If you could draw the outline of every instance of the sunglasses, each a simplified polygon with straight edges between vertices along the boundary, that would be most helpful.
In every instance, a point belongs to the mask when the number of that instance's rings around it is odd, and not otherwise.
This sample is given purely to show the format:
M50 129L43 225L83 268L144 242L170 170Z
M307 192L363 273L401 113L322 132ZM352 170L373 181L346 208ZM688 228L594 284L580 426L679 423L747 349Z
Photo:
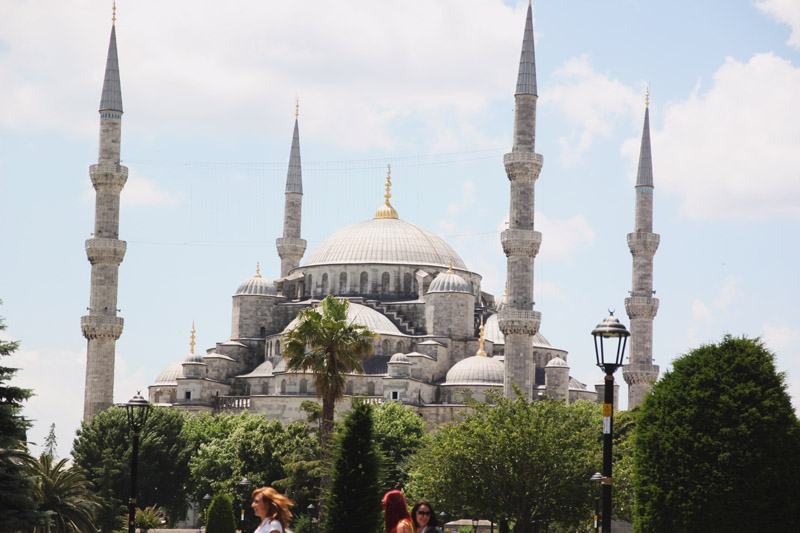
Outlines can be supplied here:
M418 510L416 513L416 514L424 516L429 516L431 515L430 511L422 511Z

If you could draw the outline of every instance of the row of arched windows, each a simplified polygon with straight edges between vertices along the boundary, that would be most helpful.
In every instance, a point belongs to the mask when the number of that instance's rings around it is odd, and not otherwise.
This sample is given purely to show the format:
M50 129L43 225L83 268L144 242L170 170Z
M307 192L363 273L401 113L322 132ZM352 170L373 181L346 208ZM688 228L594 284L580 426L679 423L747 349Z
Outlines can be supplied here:
M329 294L387 294L409 296L415 296L418 290L418 282L411 273L403 273L401 285L399 276L395 278L394 288L392 285L392 275L388 272L384 272L372 284L368 271L363 271L358 274L356 287L356 274L342 271L332 277L338 282L334 285L328 273L323 273L318 284L314 285L314 278L312 274L307 274L305 279L308 295L317 296L323 296Z

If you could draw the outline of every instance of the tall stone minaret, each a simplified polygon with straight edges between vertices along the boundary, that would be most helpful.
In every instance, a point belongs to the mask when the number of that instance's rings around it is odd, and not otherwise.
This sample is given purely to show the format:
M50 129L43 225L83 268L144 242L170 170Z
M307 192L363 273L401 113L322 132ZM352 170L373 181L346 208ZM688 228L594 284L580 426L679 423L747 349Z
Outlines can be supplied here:
M96 413L111 406L113 402L115 343L122 333L123 319L117 315L118 269L126 252L126 242L118 239L120 194L127 180L128 169L120 165L121 119L123 113L116 42L114 13L100 106L100 136L98 164L90 166L90 177L96 192L95 222L93 236L85 242L86 253L92 266L89 314L81 318L82 333L88 342L84 408L84 420L89 421Z
M283 234L281 238L276 239L276 247L281 260L281 277L286 277L290 271L298 266L306 248L307 243L301 236L302 199L303 195L302 186L301 157L300 158L298 119L299 113L299 103L296 103L296 117L290 155L285 194L285 204Z
M644 397L658 377L659 367L653 364L652 349L653 320L657 313L659 300L653 297L653 258L659 244L660 236L652 232L653 226L653 179L649 122L649 91L648 89L635 192L635 227L633 233L628 234L627 239L633 259L632 289L629 296L625 301L626 310L631 322L630 349L630 363L623 367L623 377L629 387L628 409L641 404Z
M543 157L535 152L535 127L537 94L532 14L532 8L529 2L515 97L514 143L511 153L504 155L504 162L511 188L510 201L509 228L502 233L501 242L507 258L507 275L508 291L505 308L497 314L499 326L505 337L505 369L504 392L507 397L515 397L514 386L518 387L526 398L532 398L535 381L535 362L533 358L532 338L538 331L542 314L533 310L534 258L538 252L541 241L541 234L534 230L534 187L542 166Z

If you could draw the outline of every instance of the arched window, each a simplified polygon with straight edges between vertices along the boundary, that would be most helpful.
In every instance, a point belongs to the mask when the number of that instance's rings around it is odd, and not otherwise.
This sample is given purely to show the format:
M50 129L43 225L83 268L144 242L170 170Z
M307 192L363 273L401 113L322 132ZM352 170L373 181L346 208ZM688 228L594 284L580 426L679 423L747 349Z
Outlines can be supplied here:
M368 273L364 270L360 275L360 294L364 295L369 293L369 284Z
M390 343L388 339L386 339L382 342L381 347L381 349L383 354L388 355L390 354Z
M373 382L369 382L367 386L367 395L370 396L374 396L375 394L375 385Z
M262 394L269 394L269 383L267 382L263 382L262 385L261 390L262 388Z
M403 292L407 295L412 293L413 281L412 275L409 273L405 273L403 279Z
M346 272L341 272L339 278L339 294L345 294L348 292L347 287L347 276Z
M307 380L303 378L300 382L299 391L300 394L306 394L307 392Z
M314 296L313 278L311 274L308 274L307 277L306 282L305 284L307 288L307 292L309 296Z
M280 341L276 341L275 344L275 355L280 355L281 353L281 346Z
M398 341L396 345L396 353L404 353L404 346L402 341Z
M322 295L327 295L328 291L328 274L324 273L322 277Z
M354 385L351 379L346 382L346 389L345 393L348 395L353 395Z
M266 328L262 326L260 329L260 335L261 337L265 337L266 335Z
M381 277L381 293L386 294L390 293L390 276L388 272L384 272Z
M280 389L281 394L286 394L286 381L284 378L281 382Z

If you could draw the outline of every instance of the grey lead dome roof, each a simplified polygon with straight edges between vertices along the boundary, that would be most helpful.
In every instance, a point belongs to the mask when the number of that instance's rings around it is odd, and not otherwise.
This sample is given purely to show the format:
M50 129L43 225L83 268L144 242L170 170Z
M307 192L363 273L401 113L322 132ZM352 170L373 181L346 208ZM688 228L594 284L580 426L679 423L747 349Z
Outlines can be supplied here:
M183 361L179 361L171 364L159 373L153 385L155 386L160 385L166 385L177 386L177 378L181 378L184 377L183 368Z
M446 268L452 259L453 269L468 270L460 257L442 238L423 228L400 219L384 218L376 218L352 225L336 232L316 248L308 257L303 266L310 266L332 264L367 264L371 263L438 266Z
M347 315L347 322L358 324L365 326L372 331L381 335L404 336L390 319L374 309L350 301L348 308ZM298 318L294 318L283 330L284 334L296 327L298 323Z
M450 292L471 293L470 286L462 277L454 273L445 272L438 274L429 287L427 293L440 292Z
M267 280L259 275L257 275L248 279L241 283L236 292L235 295L252 295L273 296L277 296L277 291L272 282Z
M492 357L475 355L462 360L457 363L447 372L446 376L445 385L451 385L490 384L502 384L504 381L504 364Z

